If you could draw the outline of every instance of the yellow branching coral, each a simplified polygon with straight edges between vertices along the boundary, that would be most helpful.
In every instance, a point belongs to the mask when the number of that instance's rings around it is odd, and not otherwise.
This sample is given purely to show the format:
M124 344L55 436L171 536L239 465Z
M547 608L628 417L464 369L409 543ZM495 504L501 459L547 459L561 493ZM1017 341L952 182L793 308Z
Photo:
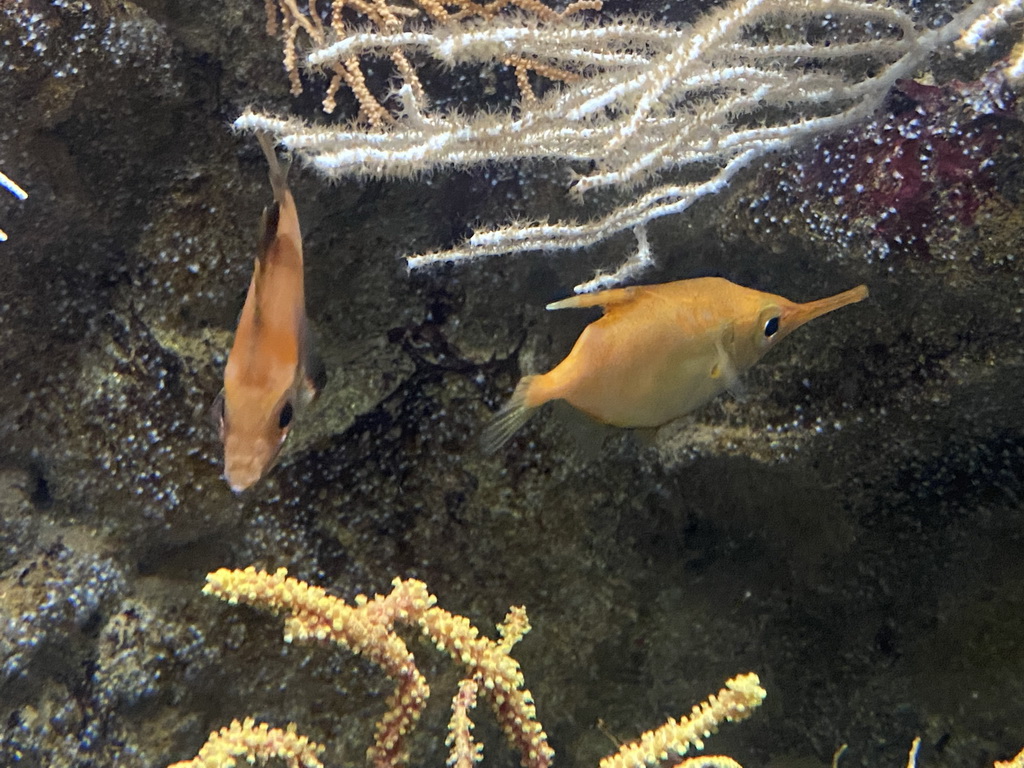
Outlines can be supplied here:
M423 630L440 650L446 651L454 660L462 662L482 682L484 694L490 699L500 726L511 744L521 752L523 766L546 766L553 756L547 737L536 717L536 712L532 697L524 687L524 679L518 663L510 656L504 646L510 639L519 637L529 627L518 624L520 614L515 611L510 612L510 619L502 628L503 639L500 643L481 636L465 617L453 615L437 607L424 613L420 621Z
M483 746L472 739L473 723L469 715L470 711L475 708L479 685L476 679L468 678L462 681L452 703L452 717L449 724L449 733L445 743L451 748L448 765L454 768L472 768L482 757Z
M706 701L694 707L690 716L679 721L671 719L659 728L645 733L636 741L623 745L619 752L602 759L599 768L637 768L641 766L655 766L670 760L676 760L687 752L691 746L702 750L704 739L715 733L722 722L740 720L749 716L754 708L760 705L766 695L756 674L748 673L728 680L725 687ZM703 757L698 760L705 762L710 758Z
M377 665L398 685L387 701L387 711L377 726L374 745L368 752L371 761L381 768L404 764L405 759L404 736L416 725L429 694L429 688L405 642L393 632L394 622L413 623L435 601L424 585L417 581L395 582L393 591L387 597L377 596L371 600L359 595L353 607L317 587L289 577L283 568L272 574L250 568L243 570L221 569L208 575L204 593L215 595L232 603L240 602L285 614L284 638L286 642L310 640L327 641L346 647Z
M1024 749L1022 749L1016 756L1006 761L996 761L994 764L994 768L1024 768Z
M530 628L523 609L513 609L501 627L501 641L482 637L465 617L456 616L436 606L436 599L421 581L395 579L388 596L356 597L354 607L320 589L288 576L284 568L272 574L251 568L243 570L221 569L208 575L204 591L235 603L241 602L285 614L285 640L326 640L346 647L381 667L399 685L388 701L388 710L377 726L374 745L367 751L372 763L380 768L389 768L406 763L405 737L418 720L430 691L404 641L393 632L395 623L417 626L441 649L468 668L469 678L479 681L480 691L489 699L508 741L520 752L523 765L532 768L546 768L554 754L537 719L532 697L525 687L519 664L509 654L510 647Z
M288 768L324 768L318 756L323 752L324 747L297 733L294 724L289 724L288 729L270 728L266 723L257 723L251 718L247 718L242 722L235 720L228 726L214 732L193 759L176 763L168 768L235 768L240 757L248 764L264 763L273 758L281 759Z
M398 684L376 729L374 745L367 752L375 768L395 768L406 763L405 737L419 719L430 690L405 643L394 631L396 624L414 626L468 670L453 700L447 743L451 748L449 766L470 768L481 759L482 746L473 740L470 714L481 694L488 700L508 741L519 752L523 768L548 768L554 755L541 724L518 662L509 655L513 646L531 629L524 607L513 607L498 628L498 641L481 635L468 619L440 608L422 581L394 579L389 595L356 596L353 606L321 589L287 576L285 568L271 574L251 567L244 570L222 569L208 575L204 592L228 601L268 609L285 616L284 641L328 641L345 647L378 665ZM744 719L766 697L756 674L738 675L681 721L672 720L600 762L600 768L643 768L681 757L691 746L701 749L704 741L722 722ZM280 756L290 768L318 768L319 746L297 735L292 725L285 732L246 720L214 733L194 760L176 764L175 768L232 768L238 756L251 762ZM741 768L731 757L708 756L682 762L692 768Z

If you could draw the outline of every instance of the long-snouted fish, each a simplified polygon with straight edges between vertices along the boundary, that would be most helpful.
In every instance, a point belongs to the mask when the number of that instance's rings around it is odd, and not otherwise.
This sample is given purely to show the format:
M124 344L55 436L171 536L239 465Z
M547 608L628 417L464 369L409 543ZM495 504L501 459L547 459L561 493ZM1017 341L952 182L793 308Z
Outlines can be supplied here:
M242 492L262 478L273 467L298 411L315 397L324 379L322 370L312 362L305 305L302 239L295 201L287 183L288 166L279 163L272 140L262 133L257 137L269 163L269 175L274 197L273 203L264 209L254 269L224 373L224 387L215 405L224 452L224 476L233 492Z
M601 306L604 315L586 327L567 357L547 374L525 376L482 436L485 450L497 450L525 423L535 409L549 401L561 399L600 422L625 428L658 427L693 411L736 383L737 378L762 358L779 341L810 320L868 297L868 289L862 285L828 298L806 303L795 303L783 297L739 286L721 278L700 278L655 285L630 287L576 296L548 305L547 310Z

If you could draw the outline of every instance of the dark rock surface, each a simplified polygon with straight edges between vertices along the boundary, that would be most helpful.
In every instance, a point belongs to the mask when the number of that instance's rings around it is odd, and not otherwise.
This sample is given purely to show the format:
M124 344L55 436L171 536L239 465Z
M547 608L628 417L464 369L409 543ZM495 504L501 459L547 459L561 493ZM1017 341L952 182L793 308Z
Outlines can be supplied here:
M259 212L270 195L260 150L227 128L246 104L315 115L316 97L289 98L277 42L265 36L262 4L252 2L23 0L0 5L0 167L29 191L29 200L0 199L0 264L0 765L154 767L191 756L210 730L247 715L299 728L328 747L326 763L360 765L390 684L367 665L331 648L283 646L279 619L200 596L204 574L220 566L280 567L344 596L384 590L395 575L423 578L445 606L488 631L512 603L526 605L534 629L516 650L561 766L592 766L621 741L683 713L737 672L758 671L770 695L760 713L709 743L748 766L827 765L841 743L851 745L840 765L902 766L914 735L924 738L919 765L976 768L1024 747L1024 387L1020 116L1012 103L979 118L956 100L965 89L905 90L886 108L897 117L909 98L927 106L934 137L972 123L997 166L981 168L976 150L921 178L942 226L912 225L913 244L870 224L882 185L855 213L809 186L785 185L823 146L746 175L732 192L651 229L659 263L649 282L711 274L804 301L866 282L872 298L800 330L747 376L743 392L722 398L653 438L591 428L567 409L545 409L497 456L482 455L476 443L482 426L522 375L558 362L591 315L542 309L631 245L615 240L589 254L499 260L409 276L400 257L458 238L473 221L546 206L565 186L561 172L492 168L404 183L326 184L296 168L291 178L306 236L308 309L331 379L323 399L303 417L278 468L252 492L235 498L220 479L220 446L207 417L249 278ZM441 765L454 670L430 646L412 643L436 692L413 744L413 765ZM516 765L483 708L477 717L489 765ZM903 187L893 195L919 220L928 211ZM985 62L954 75L977 83Z

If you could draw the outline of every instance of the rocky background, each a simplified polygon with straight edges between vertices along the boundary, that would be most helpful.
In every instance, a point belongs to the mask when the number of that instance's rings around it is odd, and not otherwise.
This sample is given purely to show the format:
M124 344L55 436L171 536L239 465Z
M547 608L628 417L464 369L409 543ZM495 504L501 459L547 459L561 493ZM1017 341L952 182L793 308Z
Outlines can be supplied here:
M327 765L360 765L390 685L374 668L338 649L283 645L280 619L201 596L204 574L220 566L283 567L342 596L384 590L395 575L423 578L446 607L489 631L511 604L526 604L534 629L516 649L561 766L592 766L615 745L684 712L735 673L757 670L770 695L755 717L716 736L708 747L755 766L825 766L845 742L841 765L903 766L913 737L923 737L919 766L980 767L1024 747L1024 445L1023 268L1018 253L1024 190L1021 111L990 65L1008 49L1003 39L981 58L936 60L934 78L900 85L876 124L764 165L729 192L651 230L659 265L649 282L713 274L803 301L866 282L872 298L805 327L747 376L743 390L652 436L596 429L564 407L544 410L497 456L479 452L478 433L521 376L557 363L593 314L542 310L599 267L617 264L629 242L615 240L589 254L499 260L409 276L400 256L450 243L476 221L571 212L564 169L494 167L401 183L326 184L298 168L291 175L306 236L308 311L329 369L330 386L294 433L280 466L252 492L235 498L220 479L218 435L207 419L250 273L259 212L270 196L265 163L254 142L232 135L228 125L247 103L312 116L317 95L288 96L279 43L265 34L263 4L246 0L8 0L0 4L0 167L29 191L28 201L0 198L0 267L0 765L156 767L191 756L210 731L246 714L299 729L328 746ZM443 765L445 721L458 672L426 643L412 642L435 692L413 744L413 766ZM516 765L484 707L477 714L489 766ZM492 88L511 92L511 75L497 72ZM670 9L684 19L698 12L689 2Z

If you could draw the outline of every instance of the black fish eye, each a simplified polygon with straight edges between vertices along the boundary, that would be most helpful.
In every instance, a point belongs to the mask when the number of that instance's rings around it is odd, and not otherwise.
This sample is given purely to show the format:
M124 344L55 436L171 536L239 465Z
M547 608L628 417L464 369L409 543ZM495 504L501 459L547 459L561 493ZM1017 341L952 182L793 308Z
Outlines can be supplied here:
M779 317L776 316L769 319L766 323L764 329L764 333L766 337L770 338L778 332L779 328Z
M279 417L279 429L285 429L292 421L294 413L293 407L290 401L285 403L280 412Z

